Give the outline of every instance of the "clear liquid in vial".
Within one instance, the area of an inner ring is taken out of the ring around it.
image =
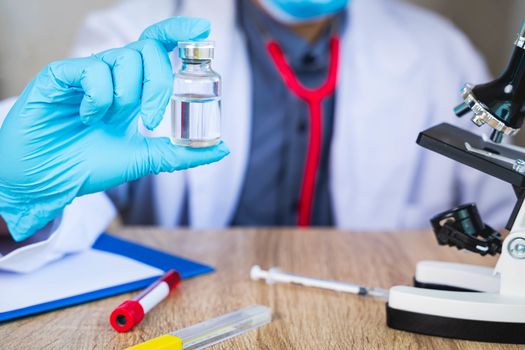
[[[220,97],[191,94],[172,95],[171,107],[172,129],[172,141],[174,144],[191,147],[209,147],[217,144],[220,140]]]

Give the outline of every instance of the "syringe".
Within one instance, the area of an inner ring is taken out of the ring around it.
[[[250,275],[252,280],[257,280],[261,279],[266,280],[266,284],[283,283],[289,283],[337,291],[372,297],[387,301],[388,299],[388,290],[380,288],[372,288],[349,283],[345,283],[331,280],[326,280],[314,278],[283,272],[280,268],[276,267],[271,268],[267,271],[263,270],[257,264],[251,268]]]
[[[150,340],[127,349],[129,350],[163,350],[167,349],[174,350],[196,350],[205,348],[241,334],[248,331],[262,326],[270,322],[272,318],[272,313],[270,308],[260,305],[254,305],[222,316],[199,323],[194,325]]]

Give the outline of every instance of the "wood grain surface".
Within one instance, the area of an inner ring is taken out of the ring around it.
[[[0,349],[122,349],[174,330],[253,304],[269,305],[274,311],[274,321],[269,325],[217,345],[211,349],[463,349],[522,349],[523,346],[469,342],[413,334],[390,329],[385,325],[385,306],[383,302],[347,294],[289,285],[269,285],[249,280],[249,270],[254,263],[266,268],[277,265],[290,272],[386,288],[396,284],[410,284],[417,260],[432,259],[493,265],[496,259],[490,257],[481,257],[438,246],[431,232],[394,232],[372,233],[345,232],[333,230],[257,229],[237,229],[225,231],[177,231],[135,228],[119,230],[118,235],[173,253],[210,264],[217,268],[217,272],[185,281],[176,292],[146,316],[144,320],[130,333],[118,334],[110,328],[108,321],[109,312],[123,300],[135,294],[130,293],[15,321],[0,324]]]

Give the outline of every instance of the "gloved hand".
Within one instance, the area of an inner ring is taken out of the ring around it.
[[[14,239],[18,241],[26,239],[53,219],[77,196],[102,191],[153,173],[170,172],[218,161],[230,152],[224,144],[204,149],[193,149],[172,145],[168,138],[147,138],[138,133],[138,117],[148,129],[154,129],[160,122],[172,93],[173,75],[168,53],[182,40],[199,40],[207,37],[210,30],[209,22],[203,19],[175,17],[146,28],[139,40],[125,47],[102,52],[91,57],[62,60],[49,64],[25,89],[7,116],[0,131],[0,214],[5,220]]]

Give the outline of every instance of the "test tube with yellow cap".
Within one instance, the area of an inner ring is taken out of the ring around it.
[[[225,315],[196,324],[191,326],[150,340],[127,349],[130,350],[192,350],[202,349],[225,340],[236,336],[248,331],[262,326],[270,322],[272,318],[272,313],[270,308],[260,305],[254,305]]]

